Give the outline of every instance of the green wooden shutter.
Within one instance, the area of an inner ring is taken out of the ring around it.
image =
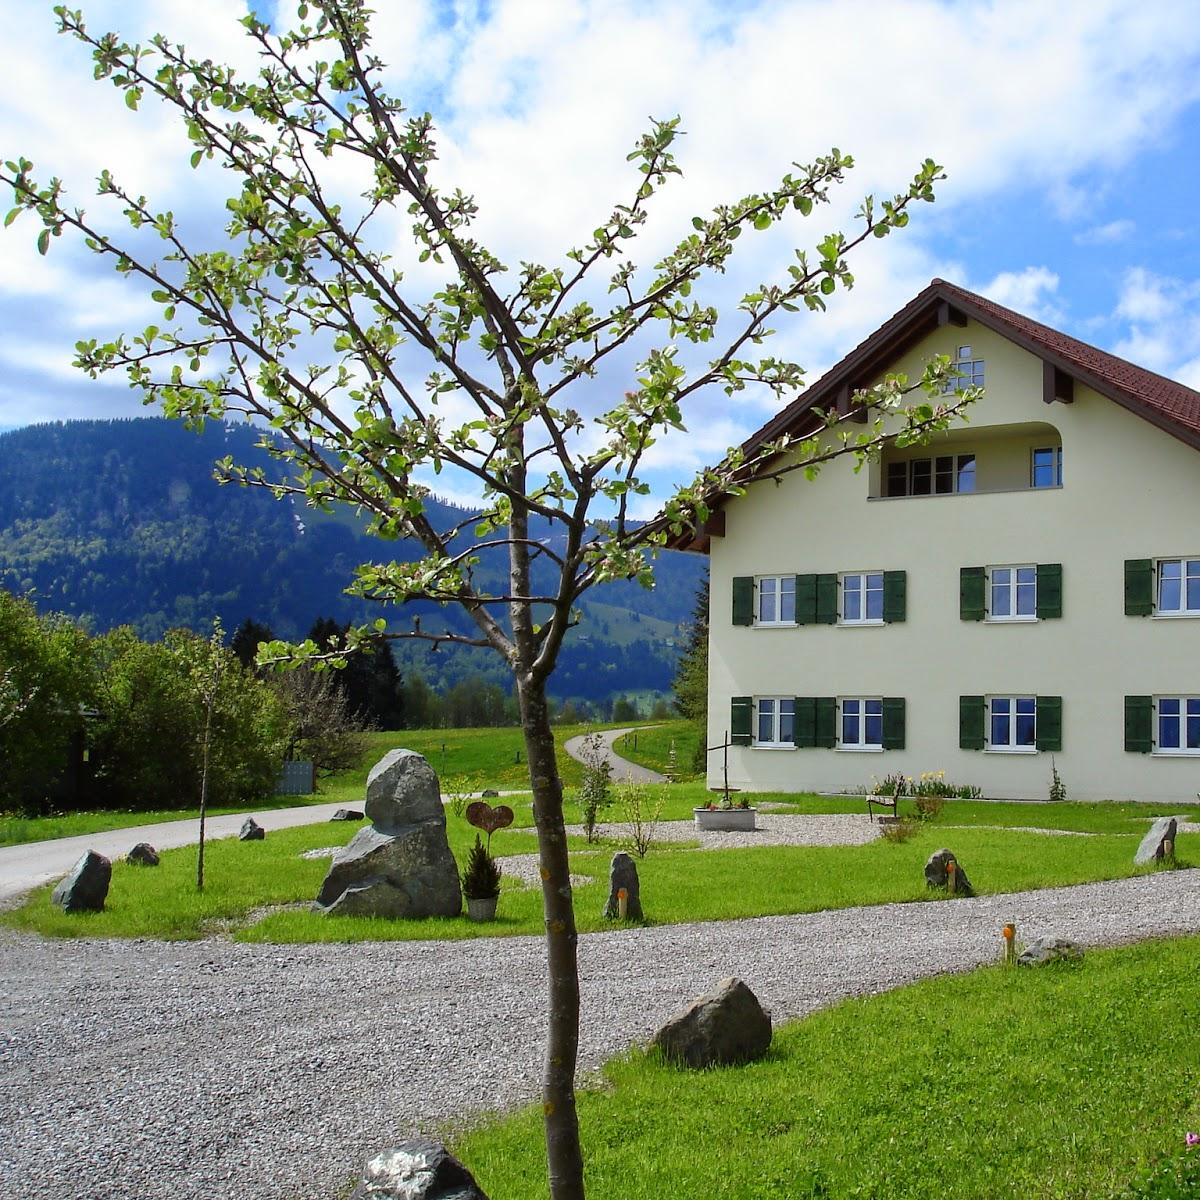
[[[836,624],[838,617],[838,576],[834,574],[821,574],[816,576],[816,604],[815,619],[816,623]]]
[[[901,750],[905,748],[906,698],[882,698],[882,745],[884,750]]]
[[[1153,696],[1126,695],[1125,700],[1125,750],[1131,752],[1150,753],[1153,746]]]
[[[960,731],[959,744],[961,749],[974,750],[983,750],[985,746],[985,698],[981,696],[960,696]]]
[[[984,619],[986,608],[986,567],[962,567],[960,571],[960,619],[965,620],[980,621]]]
[[[883,620],[888,623],[904,622],[906,618],[906,571],[884,571],[883,576]]]
[[[1062,565],[1056,564],[1038,564],[1036,568],[1036,616],[1040,619],[1062,618]]]
[[[837,704],[835,697],[820,697],[815,700],[815,732],[814,745],[823,748],[834,748],[836,744]]]
[[[1062,752],[1062,698],[1058,696],[1036,696],[1036,747],[1038,751]]]
[[[754,577],[734,577],[732,581],[732,621],[734,625],[748,626],[753,624],[754,616]]]
[[[810,748],[816,746],[816,699],[811,697],[795,697],[794,702],[794,744],[799,748]]]
[[[731,699],[730,738],[733,745],[752,745],[753,697],[734,697]]]
[[[816,622],[817,600],[817,576],[813,574],[802,574],[795,577],[795,594],[796,620],[798,624],[810,624]]]
[[[1154,608],[1154,560],[1125,560],[1125,614],[1139,616],[1152,615]]]

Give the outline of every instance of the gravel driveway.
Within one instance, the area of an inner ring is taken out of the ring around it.
[[[379,1147],[446,1118],[528,1100],[536,1095],[543,1039],[543,954],[540,940],[520,938],[457,942],[278,947],[209,943],[52,941],[2,932],[0,939],[0,1197],[9,1200],[326,1200]],[[593,934],[581,939],[584,1009],[582,1066],[589,1070],[650,1032],[680,1004],[729,973],[744,977],[778,1019],[798,1016],[842,997],[885,989],[935,973],[963,970],[996,957],[1001,924],[1014,919],[1023,940],[1054,931],[1090,944],[1200,930],[1200,872],[1180,871],[1118,882],[952,902],[882,906],[809,915]]]

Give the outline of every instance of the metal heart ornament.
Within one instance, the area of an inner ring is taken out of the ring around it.
[[[509,806],[499,805],[494,808],[485,801],[480,800],[471,803],[466,809],[465,815],[469,824],[482,830],[490,836],[493,832],[511,825],[514,819],[514,812]]]

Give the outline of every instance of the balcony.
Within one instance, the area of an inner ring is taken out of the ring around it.
[[[869,499],[879,500],[934,498],[965,494],[1044,490],[1061,488],[1063,476],[1062,444],[1060,432],[1049,423],[1031,422],[973,429],[966,426],[945,432],[926,445],[900,448],[891,445],[869,469]]]

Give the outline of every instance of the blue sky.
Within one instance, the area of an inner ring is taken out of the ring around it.
[[[650,116],[681,114],[688,134],[679,148],[685,176],[665,194],[636,260],[651,263],[696,213],[767,185],[773,177],[837,144],[858,162],[834,209],[819,219],[741,242],[742,263],[708,293],[727,306],[833,227],[847,229],[862,193],[895,191],[927,154],[944,164],[950,177],[906,232],[870,246],[854,265],[859,284],[824,315],[781,326],[777,349],[805,363],[813,379],[938,274],[1194,386],[1200,386],[1200,247],[1193,216],[1200,175],[1200,5],[1154,0],[935,2],[931,0],[806,0],[728,5],[714,0],[500,0],[490,3],[379,3],[375,49],[390,66],[389,84],[416,109],[430,108],[441,130],[440,182],[475,192],[482,210],[478,231],[505,261],[559,261],[629,189],[625,154]],[[181,215],[197,241],[219,243],[225,182],[217,170],[189,171],[185,141],[168,116],[149,106],[131,115],[110,87],[92,82],[89,59],[26,0],[0,0],[11,72],[0,105],[0,154],[32,158],[86,204],[95,174],[103,166]],[[138,328],[155,316],[135,290],[96,266],[81,247],[56,243],[47,260],[33,252],[34,227],[23,220],[0,236],[0,426],[143,411],[121,380],[92,384],[69,367],[74,341]],[[92,28],[117,28],[131,37],[162,30],[201,54],[254,66],[237,19],[244,0],[81,0]],[[665,444],[652,463],[656,493],[762,423],[772,404],[752,395],[731,404],[717,393],[692,412],[690,436]],[[628,383],[632,362],[624,362],[585,399],[592,406]],[[403,258],[403,220],[383,229]],[[411,277],[418,291],[435,283],[418,269]]]

